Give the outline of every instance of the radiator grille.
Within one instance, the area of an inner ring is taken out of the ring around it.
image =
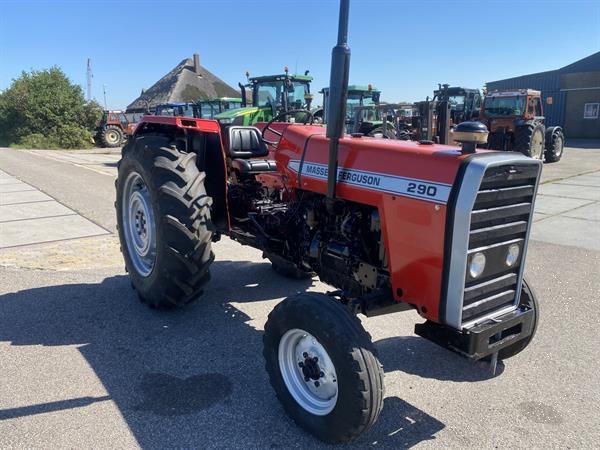
[[[538,165],[513,163],[488,168],[485,173],[472,210],[468,245],[469,257],[479,251],[486,255],[486,267],[481,276],[473,281],[467,273],[463,299],[462,322],[469,322],[515,304],[516,293],[527,230],[532,208],[538,173]],[[517,262],[510,268],[505,263],[506,253],[510,244],[518,244],[521,250]]]

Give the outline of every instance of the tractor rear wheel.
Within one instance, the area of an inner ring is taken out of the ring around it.
[[[100,134],[100,139],[103,146],[111,148],[121,146],[124,140],[124,135],[122,130],[118,127],[114,125],[106,125],[102,130]]]
[[[534,159],[543,160],[544,152],[544,127],[539,124],[532,123],[516,128],[514,138],[514,150],[522,153]]]
[[[383,370],[377,358],[377,353],[369,335],[362,326],[358,318],[351,313],[347,307],[325,294],[306,292],[286,299],[277,305],[269,315],[263,338],[266,367],[272,385],[278,398],[286,411],[297,424],[323,441],[334,443],[353,440],[370,427],[377,419],[382,408],[384,395]]]
[[[531,342],[536,332],[539,318],[539,307],[535,293],[532,288],[528,285],[527,281],[523,278],[520,301],[520,306],[525,306],[533,309],[533,329],[531,335],[526,338],[500,350],[498,353],[498,359],[503,360],[514,356],[524,350]]]
[[[564,135],[560,129],[555,129],[546,141],[546,146],[545,157],[547,162],[558,162],[561,158],[563,154],[564,144]]]
[[[118,171],[116,207],[118,231],[126,268],[141,300],[153,307],[165,308],[183,305],[193,300],[202,292],[201,288],[210,278],[209,267],[214,258],[211,248],[211,242],[213,226],[210,217],[210,206],[213,200],[207,195],[204,185],[205,174],[196,167],[196,153],[184,153],[173,145],[170,138],[158,136],[142,136],[128,143],[124,148]]]

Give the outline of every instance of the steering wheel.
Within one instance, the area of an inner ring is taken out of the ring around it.
[[[264,142],[271,145],[277,147],[283,134],[283,133],[270,127],[274,122],[278,122],[283,118],[293,114],[300,113],[305,113],[305,118],[303,122],[299,122],[305,125],[312,125],[314,121],[314,115],[309,110],[303,109],[295,109],[293,110],[283,111],[278,114],[266,124],[262,131],[261,136]],[[265,138],[265,134],[267,130],[276,135],[280,138],[278,142],[270,141]]]

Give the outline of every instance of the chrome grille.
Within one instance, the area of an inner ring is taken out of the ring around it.
[[[533,202],[539,169],[538,165],[513,163],[493,166],[486,169],[471,212],[467,262],[475,252],[483,252],[486,256],[486,267],[481,276],[473,281],[467,273],[463,295],[462,314],[462,323],[473,321],[514,305],[517,297],[516,293]],[[521,250],[517,261],[511,268],[504,263],[508,247],[514,243],[518,244]]]

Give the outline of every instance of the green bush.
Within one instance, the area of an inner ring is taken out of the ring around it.
[[[88,148],[93,146],[92,134],[102,113],[102,108],[95,102],[86,103],[80,86],[73,84],[59,68],[55,67],[43,71],[22,72],[21,76],[13,81],[10,87],[0,95],[0,145],[27,148]]]

